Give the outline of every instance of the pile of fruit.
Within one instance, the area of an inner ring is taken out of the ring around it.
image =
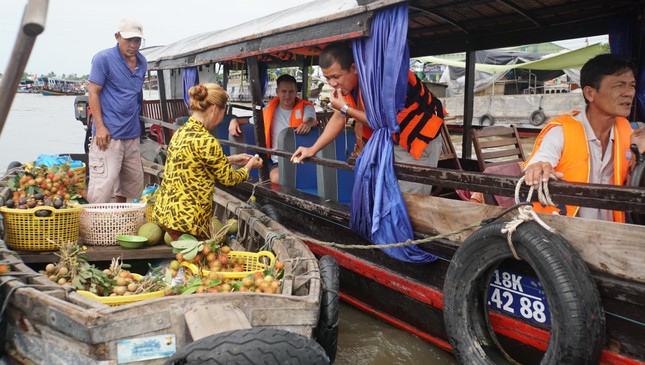
[[[57,254],[60,258],[58,262],[48,264],[41,273],[47,276],[51,280],[61,285],[70,284],[78,290],[84,290],[103,297],[112,296],[119,296],[149,293],[167,289],[165,278],[161,273],[162,268],[151,268],[152,274],[141,277],[128,271],[128,266],[122,263],[119,258],[115,258],[108,269],[101,270],[88,263],[84,253],[84,248],[71,242],[69,243],[58,244],[60,250]]]
[[[179,240],[171,243],[176,259],[171,262],[168,273],[168,278],[175,278],[181,276],[177,282],[172,288],[172,293],[179,294],[229,292],[233,291],[267,293],[272,294],[280,292],[281,281],[283,274],[284,264],[277,260],[265,270],[244,275],[247,265],[246,258],[242,257],[228,256],[231,251],[229,246],[224,245],[227,235],[237,232],[237,220],[230,219],[224,225],[214,217],[211,226],[211,239],[204,241],[199,241],[191,235],[182,235]],[[233,278],[222,274],[227,272],[241,273]]]
[[[84,201],[86,198],[84,180],[79,178],[74,171],[70,169],[70,165],[67,163],[60,165],[56,165],[52,167],[40,166],[35,166],[32,164],[25,164],[24,172],[18,173],[7,182],[7,187],[12,191],[12,195],[7,200],[4,204],[7,208],[26,209],[35,208],[41,206],[49,206],[58,209],[62,209],[71,203]],[[48,216],[52,213],[46,210],[41,210],[41,216]]]

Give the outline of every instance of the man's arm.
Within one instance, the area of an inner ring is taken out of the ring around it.
[[[304,119],[302,123],[295,129],[295,134],[306,134],[317,124],[316,120],[316,116],[315,109],[311,106],[307,105],[304,109]]]
[[[228,129],[229,130],[229,134],[236,137],[241,136],[241,132],[240,125],[247,124],[249,124],[249,120],[244,118],[240,118],[239,120],[237,116],[233,116],[230,121]]]
[[[525,181],[528,186],[536,185],[541,181],[547,181],[552,172],[556,178],[561,178],[563,173],[552,171],[559,163],[562,153],[564,142],[564,133],[562,127],[557,126],[551,129],[546,133],[538,150],[533,155],[531,159],[527,162],[529,164],[524,171]]]
[[[110,133],[107,128],[106,128],[102,119],[102,111],[100,101],[100,93],[102,89],[101,85],[91,82],[90,81],[89,90],[89,104],[93,119],[96,131],[94,139],[101,150],[105,150],[110,139]]]
[[[329,120],[323,132],[314,144],[310,147],[299,147],[294,153],[291,158],[291,162],[296,163],[302,163],[304,159],[313,156],[341,133],[345,127],[345,117],[341,115],[339,111],[336,111]]]

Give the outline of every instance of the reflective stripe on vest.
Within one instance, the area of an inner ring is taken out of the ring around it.
[[[552,119],[543,129],[536,139],[534,148],[531,155],[524,164],[525,168],[540,146],[547,132],[555,126],[562,126],[564,135],[564,143],[561,158],[554,170],[562,173],[564,181],[588,183],[590,176],[590,164],[589,149],[584,125],[570,115],[563,115]],[[621,117],[617,117],[614,127],[613,158],[614,164],[613,185],[623,185],[626,176],[629,163],[628,154],[632,129],[627,120]],[[538,203],[533,203],[534,209],[541,213],[551,213],[556,212],[561,213],[561,209],[549,206],[545,207]],[[566,205],[565,212],[567,216],[575,216],[579,211],[579,206]],[[625,222],[624,212],[618,211],[613,211],[613,218],[615,222]]]
[[[414,158],[418,160],[432,139],[435,138],[443,122],[445,112],[439,99],[435,98],[432,94],[418,78],[415,74],[410,71],[408,73],[408,89],[406,95],[405,108],[397,114],[397,118],[400,129],[399,133],[393,135],[393,141],[407,150]],[[370,138],[373,132],[369,126],[363,125],[362,139],[366,140]],[[352,94],[345,95],[346,102],[353,108],[358,108]]]
[[[279,105],[279,97],[275,97],[269,101],[269,105],[263,110],[264,128],[266,145],[266,148],[272,148],[271,143],[271,126],[275,110]],[[291,128],[296,128],[302,124],[304,120],[304,108],[308,105],[313,107],[312,103],[308,101],[296,98],[295,104],[292,110],[289,123]],[[299,113],[295,112],[299,109]],[[300,118],[296,118],[299,114]]]

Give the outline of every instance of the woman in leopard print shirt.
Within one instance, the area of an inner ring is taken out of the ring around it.
[[[163,179],[155,203],[153,216],[176,241],[182,233],[189,233],[201,240],[207,238],[209,234],[208,229],[212,215],[213,195],[216,181],[229,187],[238,184],[248,178],[250,169],[262,166],[262,160],[245,153],[226,157],[217,139],[208,132],[214,128],[223,120],[229,95],[218,85],[213,83],[195,85],[189,89],[191,117],[173,136],[169,144]],[[244,166],[235,170],[232,165]]]

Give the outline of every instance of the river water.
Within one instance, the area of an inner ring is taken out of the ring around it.
[[[74,96],[43,96],[39,94],[17,94],[4,127],[0,134],[0,172],[4,172],[11,161],[29,162],[35,160],[39,154],[83,153],[83,142],[85,131],[81,122],[74,118]],[[339,344],[336,365],[371,365],[422,364],[427,365],[456,364],[455,359],[448,353],[415,336],[363,313],[342,302],[339,331]]]

